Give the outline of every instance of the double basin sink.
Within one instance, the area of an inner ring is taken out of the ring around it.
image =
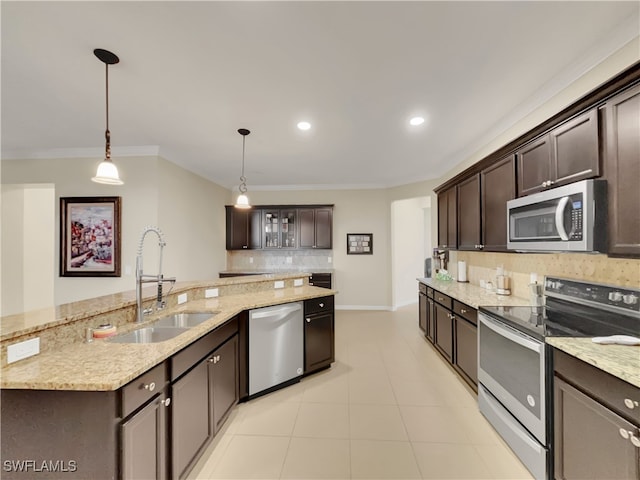
[[[108,338],[111,343],[157,343],[169,340],[202,323],[214,317],[218,312],[183,312],[165,316],[155,321],[149,326],[137,329],[127,333]]]

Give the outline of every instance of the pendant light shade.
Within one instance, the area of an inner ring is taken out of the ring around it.
[[[106,119],[105,142],[105,159],[99,164],[96,175],[92,180],[97,183],[112,185],[121,185],[124,183],[119,177],[118,170],[111,160],[110,135],[109,126],[109,89],[108,78],[109,65],[111,65],[119,63],[119,58],[111,52],[101,49],[95,49],[94,53],[97,58],[105,64],[106,70]]]
[[[245,209],[251,208],[251,206],[247,195],[246,178],[244,174],[245,144],[246,136],[250,134],[250,130],[241,128],[237,131],[243,136],[242,164],[242,168],[241,172],[239,189],[240,193],[237,198],[235,205],[236,208]]]

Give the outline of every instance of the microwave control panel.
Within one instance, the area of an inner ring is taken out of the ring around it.
[[[582,195],[578,194],[571,197],[571,227],[569,237],[570,240],[582,240],[583,236],[583,220]]]

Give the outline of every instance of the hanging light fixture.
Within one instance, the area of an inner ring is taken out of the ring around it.
[[[243,137],[242,164],[242,168],[241,172],[239,189],[240,193],[237,198],[235,205],[236,208],[246,209],[251,208],[248,198],[246,194],[247,190],[246,183],[246,178],[244,175],[245,144],[246,136],[251,132],[247,129],[242,128],[237,130]]]
[[[101,49],[95,49],[94,53],[97,58],[105,64],[106,70],[106,106],[105,159],[98,165],[96,176],[91,179],[97,183],[113,185],[121,185],[124,183],[119,177],[117,168],[111,159],[110,135],[109,126],[109,92],[108,75],[109,65],[111,65],[119,63],[119,59],[116,55],[109,51]]]

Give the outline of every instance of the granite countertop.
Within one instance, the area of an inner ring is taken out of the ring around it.
[[[452,281],[444,281],[431,278],[417,278],[418,281],[436,290],[476,309],[482,306],[531,306],[530,300],[511,295],[507,296],[495,294],[495,291],[489,291],[478,286],[467,283]]]
[[[591,338],[553,337],[546,338],[546,343],[560,350],[602,370],[640,388],[640,346],[614,345],[604,345],[593,343]]]
[[[334,290],[304,285],[299,287],[266,290],[191,301],[150,317],[144,324],[151,323],[154,318],[177,312],[217,312],[212,318],[167,341],[148,344],[129,344],[113,343],[106,340],[95,340],[89,343],[70,343],[56,350],[40,354],[5,366],[0,372],[0,387],[6,389],[101,391],[116,390],[244,310],[337,294]],[[139,324],[130,324],[118,331],[122,333],[140,326]]]

